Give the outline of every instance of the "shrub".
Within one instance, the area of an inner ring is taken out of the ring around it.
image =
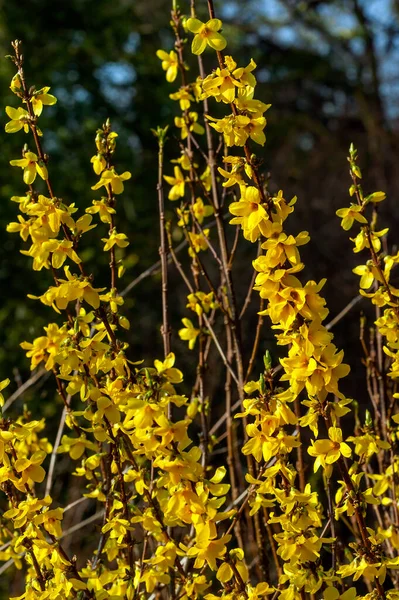
[[[370,299],[376,310],[375,328],[369,338],[360,330],[370,398],[362,399],[364,423],[356,412],[353,435],[344,435],[350,424],[340,426],[357,404],[343,394],[339,381],[350,374],[342,352],[334,344],[321,282],[300,280],[299,275],[305,268],[298,248],[310,241],[307,231],[289,235],[285,226],[297,200],[270,193],[254,148],[264,145],[267,105],[255,99],[255,61],[243,67],[224,51],[227,45],[212,0],[208,0],[209,21],[198,21],[192,7],[189,19],[173,4],[171,19],[176,48],[157,51],[169,83],[180,79],[180,87],[169,96],[181,107],[174,124],[179,137],[173,168],[164,164],[163,153],[169,127],[153,130],[158,142],[158,180],[163,356],[150,366],[134,357],[127,342],[130,325],[123,313],[123,252],[130,242],[118,221],[117,204],[131,173],[120,173],[115,162],[117,136],[108,120],[97,132],[92,163],[98,182],[91,187],[99,195],[81,216],[75,203],[64,200],[51,177],[51,165],[38,123],[43,108],[56,102],[48,87],[30,88],[25,77],[20,42],[14,41],[12,58],[17,71],[10,85],[21,105],[7,108],[6,132],[30,134],[20,157],[10,164],[23,170],[24,195],[13,197],[21,213],[7,231],[20,233],[35,271],[49,270],[55,282],[39,296],[28,296],[54,309],[56,316],[38,339],[22,343],[36,378],[38,368],[50,373],[63,404],[55,444],[47,441],[44,418],[33,420],[27,411],[11,420],[6,413],[19,391],[4,402],[0,431],[1,482],[4,510],[0,519],[2,572],[13,564],[23,573],[24,589],[20,598],[173,599],[305,599],[398,598],[398,512],[397,401],[399,292],[391,283],[391,272],[399,261],[399,253],[389,255],[385,241],[388,229],[377,230],[377,204],[385,199],[383,191],[364,195],[356,149],[349,149],[351,205],[337,212],[344,230],[355,228],[354,249],[366,258],[354,271],[360,278],[360,294]],[[167,280],[172,262],[187,288],[187,310],[178,334],[197,358],[196,370],[187,395],[182,393],[183,373],[176,367],[169,313],[169,304],[176,301]],[[100,226],[104,252],[109,253],[110,285],[99,288],[81,254],[83,234]],[[241,236],[258,247],[253,279],[243,302],[237,296],[236,254]],[[65,493],[52,498],[56,459],[64,453],[75,477],[83,481],[81,498],[65,506]],[[262,373],[254,373],[265,316],[285,354],[278,366],[268,351],[263,357]],[[259,293],[260,304],[250,350],[242,341],[252,289]],[[63,515],[84,502],[90,505],[91,515],[63,532]],[[68,534],[91,529],[77,557],[67,553],[64,541]],[[197,59],[199,76],[188,81],[187,35]],[[219,65],[206,76],[201,56],[210,47]],[[223,374],[223,383],[211,398],[210,370]],[[229,214],[236,235],[231,239],[224,218]],[[176,210],[165,209],[164,186]],[[176,249],[175,238],[184,240]]]

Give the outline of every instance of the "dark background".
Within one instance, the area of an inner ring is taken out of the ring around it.
[[[229,51],[244,67],[252,56],[258,65],[257,98],[274,106],[268,111],[267,144],[256,148],[272,192],[283,189],[286,197],[299,196],[291,222],[292,231],[309,230],[313,241],[301,250],[308,279],[329,278],[324,290],[333,317],[357,294],[358,278],[350,270],[363,259],[352,253],[352,245],[334,212],[348,203],[349,178],[346,157],[351,141],[359,148],[366,192],[385,190],[388,198],[381,210],[381,227],[391,226],[390,245],[395,243],[399,216],[397,163],[399,96],[397,75],[399,51],[399,3],[393,0],[278,0],[218,2],[218,15],[223,18]],[[0,13],[0,55],[10,53],[10,40],[17,38],[23,41],[27,82],[39,88],[49,84],[59,103],[44,110],[40,121],[56,195],[84,210],[96,196],[90,189],[96,180],[90,164],[96,128],[109,116],[118,133],[117,172],[132,171],[118,208],[119,229],[128,235],[131,242],[127,254],[128,269],[121,286],[125,286],[158,259],[158,229],[156,185],[157,146],[150,129],[171,123],[178,108],[168,97],[179,85],[166,83],[156,51],[159,47],[169,51],[173,46],[168,14],[171,2],[164,0],[50,0],[3,3]],[[48,272],[33,273],[29,259],[18,253],[23,244],[18,235],[5,233],[6,223],[16,220],[17,206],[9,197],[25,193],[20,171],[9,166],[10,159],[19,157],[25,134],[1,134],[0,193],[1,262],[0,267],[0,379],[11,377],[11,391],[29,377],[29,364],[18,344],[40,335],[44,325],[58,316],[37,302],[26,299],[26,293],[41,294],[51,282]],[[163,353],[159,328],[161,317],[159,274],[145,280],[126,297],[125,311],[133,326],[128,335],[132,360],[151,359]],[[367,302],[363,300],[335,327],[337,345],[344,348],[354,374],[345,391],[363,403],[364,375],[358,338],[360,310],[366,311],[371,325],[373,317]],[[179,366],[189,373],[195,358],[178,339],[177,332],[182,316],[189,316],[185,308],[185,290],[175,273],[171,273],[173,346],[179,354]],[[12,407],[15,414],[26,401],[35,416],[49,416],[49,439],[53,441],[52,418],[60,410],[52,388],[40,383]],[[244,298],[251,275],[250,260],[256,248],[244,242],[240,246],[236,275],[239,300]],[[109,273],[103,251],[86,242],[84,253],[99,285],[107,285]],[[15,68],[8,59],[0,60],[1,105],[19,105],[8,87]],[[248,347],[258,307],[254,306],[243,331]],[[168,160],[179,155],[172,130],[166,150]],[[265,324],[261,349],[272,348],[272,333]],[[217,66],[214,54],[205,52],[207,71]],[[218,370],[208,382],[210,392],[218,389]],[[205,1],[197,0],[198,14],[204,17]],[[103,233],[99,224],[91,240]],[[182,12],[188,11],[188,2],[180,2]],[[2,109],[2,127],[8,120]]]

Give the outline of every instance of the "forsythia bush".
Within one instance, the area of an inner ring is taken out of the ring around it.
[[[353,232],[354,251],[364,257],[354,273],[360,276],[360,293],[376,305],[375,338],[363,341],[369,396],[350,436],[352,401],[341,392],[340,381],[350,373],[342,352],[334,344],[321,282],[299,279],[304,268],[298,248],[310,241],[306,231],[291,235],[285,227],[297,200],[269,194],[254,150],[265,143],[267,105],[256,99],[256,63],[242,64],[224,51],[227,46],[212,0],[208,0],[209,21],[199,21],[192,2],[190,15],[182,15],[174,1],[170,18],[176,47],[157,51],[168,82],[180,81],[169,96],[181,109],[174,123],[179,140],[172,166],[164,166],[163,154],[167,128],[154,130],[158,143],[158,192],[162,285],[164,357],[147,365],[131,354],[127,341],[130,324],[122,312],[123,249],[130,243],[117,218],[118,200],[131,173],[120,173],[114,160],[117,138],[108,121],[97,131],[92,166],[98,181],[91,187],[98,195],[86,212],[60,197],[38,123],[43,109],[57,101],[46,86],[38,90],[27,83],[19,41],[13,42],[15,73],[11,83],[17,107],[7,107],[6,133],[28,133],[21,157],[9,162],[22,170],[23,184],[14,198],[21,214],[6,230],[20,234],[34,271],[49,270],[54,283],[34,299],[57,313],[39,338],[21,343],[34,371],[39,366],[50,372],[64,408],[55,445],[44,436],[45,419],[30,420],[28,413],[9,419],[6,402],[0,422],[0,478],[1,486],[0,545],[1,573],[15,565],[23,582],[21,600],[71,598],[105,600],[174,599],[311,599],[399,598],[398,441],[399,414],[395,414],[399,373],[399,291],[389,282],[399,254],[390,255],[382,244],[388,229],[377,230],[377,204],[385,198],[383,191],[364,195],[356,150],[350,147],[351,205],[338,211],[343,229]],[[69,454],[74,476],[86,481],[82,500],[100,509],[100,523],[80,523],[89,541],[81,556],[67,555],[62,526],[64,511],[75,509],[50,494],[57,455]],[[168,304],[173,298],[168,285],[168,262],[174,263],[187,288],[187,309],[178,335],[198,357],[198,367],[189,398],[178,391],[183,378],[171,346]],[[109,254],[110,288],[99,288],[81,257],[82,236],[97,225],[102,231],[103,251]],[[241,234],[250,243],[259,243],[253,279],[243,306],[238,306],[233,265]],[[286,355],[276,367],[267,351],[262,374],[253,374],[264,322],[269,323]],[[253,288],[260,296],[258,322],[250,355],[242,344],[242,328]],[[225,368],[224,409],[220,395],[212,405],[206,380],[211,356]],[[179,227],[191,265],[186,269],[173,245]],[[198,75],[190,78],[187,63],[189,46],[198,59]],[[205,51],[215,55],[215,69],[206,75],[201,57]],[[164,187],[173,206],[177,219],[171,223],[165,216]],[[237,229],[233,244],[227,240],[225,215]],[[41,178],[47,188],[44,195],[35,186]],[[225,467],[217,457],[226,453]]]

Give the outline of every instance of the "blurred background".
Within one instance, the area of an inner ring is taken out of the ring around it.
[[[301,250],[307,267],[307,279],[329,278],[324,290],[330,310],[333,318],[357,295],[358,279],[350,270],[362,260],[352,253],[352,245],[334,212],[348,203],[349,178],[346,157],[351,141],[358,147],[364,174],[364,191],[385,190],[388,198],[381,210],[381,226],[391,226],[390,244],[394,244],[399,218],[398,198],[399,186],[397,159],[399,110],[399,2],[395,0],[227,0],[215,3],[228,41],[228,50],[244,67],[252,56],[257,64],[257,98],[274,106],[268,111],[267,144],[255,149],[273,192],[283,189],[286,197],[298,196],[297,208],[291,221],[292,232],[308,229],[313,241]],[[121,287],[125,287],[158,260],[158,210],[156,188],[157,145],[150,129],[171,123],[178,108],[168,97],[179,85],[167,83],[155,50],[174,48],[169,23],[170,0],[67,0],[34,0],[3,3],[0,12],[0,55],[9,54],[11,39],[23,40],[26,78],[38,89],[46,84],[58,98],[57,105],[45,109],[39,123],[44,133],[44,148],[50,155],[49,167],[56,194],[84,210],[96,196],[90,189],[96,180],[90,163],[96,130],[108,116],[119,135],[116,159],[118,173],[130,169],[132,175],[118,208],[119,229],[128,235],[131,242],[126,257],[128,268]],[[0,379],[11,377],[11,392],[29,377],[29,364],[18,344],[42,334],[42,326],[58,317],[36,301],[26,299],[26,293],[40,295],[51,282],[48,272],[33,273],[28,259],[19,253],[23,243],[17,235],[5,233],[6,223],[16,220],[17,206],[9,197],[25,193],[20,171],[9,166],[9,160],[20,156],[23,134],[3,134],[0,167],[1,262],[0,267]],[[160,288],[160,278],[157,274],[142,281],[126,297],[125,311],[133,327],[128,336],[133,361],[162,355]],[[368,302],[360,302],[335,328],[337,344],[344,348],[354,374],[347,391],[361,402],[364,391],[364,377],[358,333],[360,312],[369,310]],[[176,334],[182,316],[189,316],[185,308],[185,290],[171,268],[173,347],[180,353],[179,366],[189,371],[194,359]],[[42,381],[12,407],[17,412],[26,401],[34,415],[49,417],[49,440],[56,434],[51,431],[52,417],[59,412],[53,389]],[[245,241],[241,246],[236,274],[239,299],[245,296],[251,276],[250,261],[256,249]],[[103,250],[86,244],[83,255],[94,271],[97,284],[107,283],[109,273]],[[17,106],[17,99],[8,88],[15,69],[10,60],[0,59],[1,106]],[[166,151],[168,160],[179,153],[173,130]],[[265,323],[261,350],[272,349],[272,334]],[[257,318],[255,304],[244,332],[245,340]],[[216,66],[214,53],[205,53],[207,72]],[[205,17],[206,0],[197,0],[198,17]],[[181,12],[189,12],[189,0],[180,0]],[[209,388],[217,389],[217,370]],[[101,233],[101,224],[93,231],[93,239]],[[8,120],[2,108],[2,128]]]

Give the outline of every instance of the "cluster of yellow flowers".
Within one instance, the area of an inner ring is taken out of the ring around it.
[[[35,153],[24,146],[21,158],[10,163],[23,169],[24,195],[13,197],[22,214],[6,230],[18,233],[30,246],[22,253],[32,258],[34,271],[50,270],[55,284],[33,298],[54,309],[65,321],[48,324],[39,338],[22,344],[33,369],[42,364],[53,376],[69,430],[54,448],[43,435],[45,420],[32,420],[27,412],[15,420],[0,416],[0,482],[7,506],[0,519],[0,558],[25,571],[25,590],[19,600],[63,599],[134,600],[169,598],[176,600],[256,600],[270,596],[284,600],[302,600],[309,596],[326,600],[399,599],[398,459],[396,455],[399,415],[394,414],[399,366],[399,291],[390,284],[391,273],[399,258],[382,252],[381,240],[388,230],[376,231],[376,210],[370,223],[365,210],[386,198],[381,191],[364,197],[355,149],[350,148],[351,195],[358,202],[337,212],[346,231],[357,221],[362,229],[353,240],[356,253],[367,248],[372,258],[353,272],[361,276],[360,290],[376,307],[380,359],[366,355],[375,420],[366,412],[365,424],[346,440],[340,422],[353,402],[341,391],[340,382],[350,371],[325,322],[329,310],[320,292],[326,280],[302,282],[297,276],[304,268],[298,248],[310,242],[308,232],[286,233],[286,220],[293,213],[296,199],[286,200],[282,191],[269,194],[248,143],[265,144],[266,104],[256,99],[255,61],[243,68],[223,52],[227,44],[209,0],[209,21],[202,23],[193,12],[187,20],[174,8],[171,16],[177,51],[157,51],[169,83],[181,75],[181,88],[170,96],[182,109],[174,123],[181,136],[180,155],[173,162],[174,175],[164,175],[160,151],[158,192],[162,201],[162,180],[170,184],[169,200],[181,202],[175,212],[178,231],[187,244],[192,278],[187,277],[174,251],[171,222],[164,229],[170,254],[188,288],[187,303],[197,322],[185,317],[178,336],[198,351],[197,381],[189,399],[175,389],[184,379],[170,350],[150,368],[131,360],[122,332],[131,326],[120,310],[124,302],[117,283],[124,273],[123,253],[130,241],[116,226],[117,199],[132,174],[117,172],[114,162],[117,136],[108,121],[97,131],[92,166],[98,181],[91,188],[103,194],[77,219],[79,208],[56,195],[37,123],[44,106],[56,103],[47,86],[38,91],[27,86],[18,42],[13,43],[16,72],[10,86],[24,107],[7,107],[7,132],[31,132]],[[224,232],[218,188],[225,199],[233,197],[228,209],[246,241],[259,243],[260,252],[252,264],[256,274],[253,286],[261,298],[260,320],[268,315],[279,346],[288,346],[279,382],[269,352],[264,355],[264,369],[256,381],[250,379],[252,361],[244,374],[231,267],[239,237],[229,253]],[[64,551],[62,524],[64,511],[51,496],[52,471],[48,470],[45,495],[41,494],[47,456],[66,453],[75,464],[74,476],[86,479],[84,497],[102,507],[101,534],[85,563]],[[228,469],[208,460],[218,441],[209,426],[209,400],[206,395],[206,362],[212,341],[226,368]],[[109,256],[110,288],[97,288],[80,252],[81,236],[95,227],[93,214],[109,229],[101,240]],[[192,53],[198,56],[200,77],[188,84],[182,33],[193,32]],[[243,423],[242,453],[247,462],[244,489],[240,457],[233,465],[235,424]],[[217,53],[218,66],[209,76],[204,73],[201,55],[208,46]],[[223,167],[216,166],[212,134],[219,133],[225,149]],[[220,272],[219,286],[210,277],[201,255],[215,260]],[[231,110],[224,118],[211,117],[209,101],[213,99]],[[232,421],[231,379],[235,380],[241,410]],[[216,316],[221,316],[225,325],[226,351],[215,330]],[[196,445],[189,428],[198,417],[203,433]],[[392,387],[384,385],[382,349],[388,362]],[[204,127],[191,103],[204,105]],[[249,558],[263,563],[255,580]],[[35,186],[37,173],[46,184],[46,196]],[[274,563],[265,573],[267,543]],[[196,136],[206,134],[207,154]],[[227,154],[233,146],[244,149],[241,155]],[[216,225],[218,244],[213,241],[210,229]],[[11,382],[0,382],[0,393]],[[249,542],[243,537],[243,518]],[[164,141],[158,129],[160,150]]]

